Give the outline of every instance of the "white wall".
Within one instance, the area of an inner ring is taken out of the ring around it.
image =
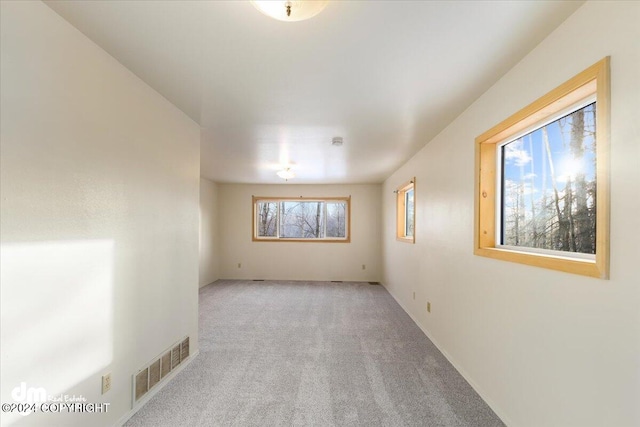
[[[191,352],[197,351],[199,127],[183,114],[41,2],[2,2],[1,9],[1,250],[2,403],[12,402],[11,390],[24,381],[28,387],[44,387],[49,395],[82,395],[90,403],[110,402],[107,414],[33,414],[25,418],[14,414],[2,413],[3,425],[25,425],[106,426],[115,424],[131,407],[131,374],[186,334],[191,337]],[[112,372],[112,390],[101,396],[101,375]]]
[[[380,281],[381,239],[380,185],[249,185],[219,184],[219,202],[221,255],[220,276],[225,279],[332,280],[357,281]],[[351,243],[291,242],[252,242],[252,195],[264,197],[270,196],[279,197],[341,197],[351,195]],[[363,263],[367,269],[362,270]]]
[[[200,257],[199,286],[203,287],[219,279],[219,242],[218,238],[219,232],[219,226],[217,210],[218,208],[218,185],[208,179],[200,178]]]
[[[640,93],[640,2],[589,2],[583,6],[496,84],[382,185],[384,282],[387,288],[505,421],[510,426],[640,426],[640,252],[640,130],[638,126]],[[606,281],[473,256],[474,144],[475,137],[607,55],[611,55],[612,81],[611,128],[611,280]],[[395,214],[393,188],[415,175],[417,179],[417,236],[415,246],[394,241]],[[426,300],[433,302],[431,315],[426,312]]]

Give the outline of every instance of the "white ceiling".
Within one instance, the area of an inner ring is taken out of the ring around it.
[[[380,183],[428,142],[582,4],[575,1],[331,1],[322,13],[307,21],[288,23],[267,18],[247,1],[46,1],[53,9],[202,126],[201,175],[218,182],[255,183],[281,183],[275,172],[288,162],[297,176],[288,183]],[[336,148],[330,144],[333,136],[343,136],[345,145]]]

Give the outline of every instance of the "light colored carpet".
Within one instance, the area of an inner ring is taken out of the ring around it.
[[[382,286],[365,283],[297,282],[274,281],[219,281],[200,290],[200,355],[130,420],[126,426],[481,426],[503,426],[502,422],[429,340]]]

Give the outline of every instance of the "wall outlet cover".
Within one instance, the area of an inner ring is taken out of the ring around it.
[[[104,394],[110,390],[111,388],[111,373],[108,373],[102,376],[102,394]]]

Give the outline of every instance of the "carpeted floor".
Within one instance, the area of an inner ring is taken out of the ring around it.
[[[414,323],[383,287],[362,282],[355,283],[265,281],[219,281],[200,290],[200,355],[133,417],[125,426],[468,426],[479,427],[504,425],[500,420]]]

